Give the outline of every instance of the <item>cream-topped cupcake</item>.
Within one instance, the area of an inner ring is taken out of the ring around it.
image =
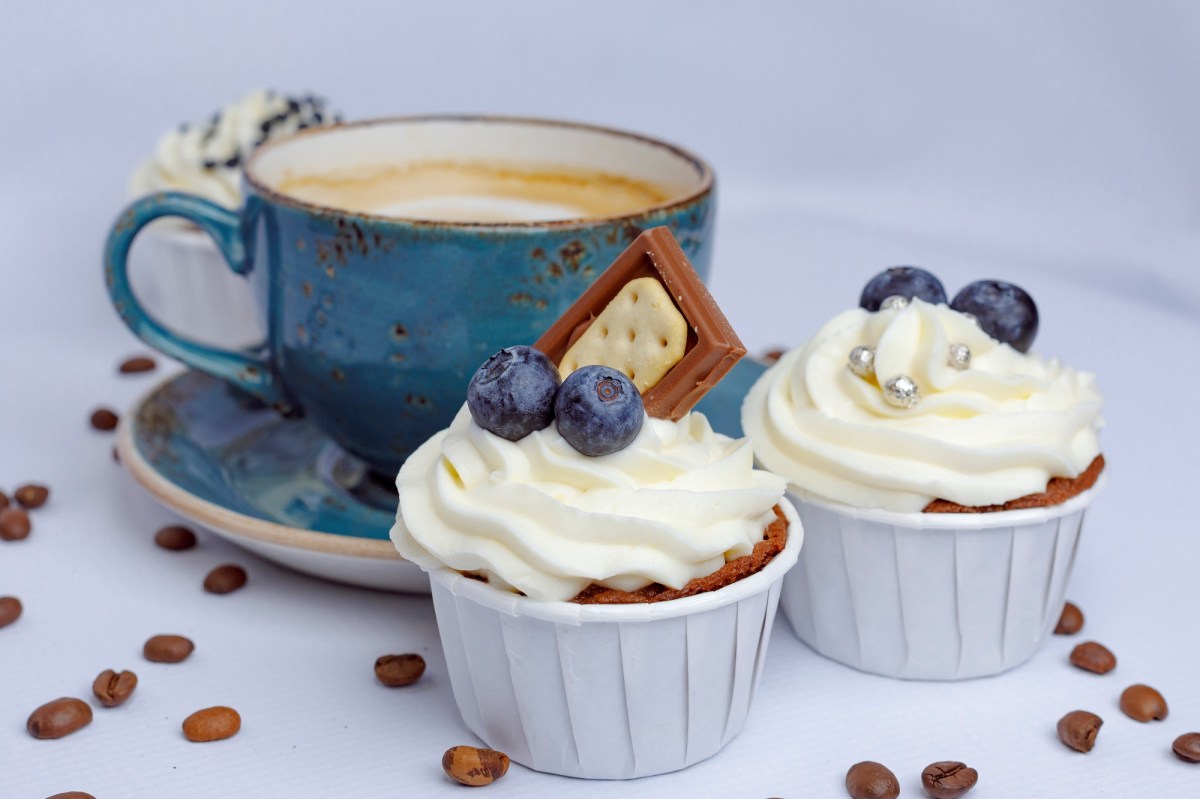
[[[264,143],[316,125],[332,124],[338,120],[320,97],[289,95],[258,89],[221,109],[202,122],[190,122],[161,134],[153,152],[139,163],[128,179],[128,193],[135,199],[162,192],[186,192],[230,210],[242,205],[241,168],[251,153]],[[190,223],[168,218],[154,221],[140,236],[131,256],[130,271],[136,292],[150,314],[183,335],[226,348],[243,348],[261,344],[264,328],[249,282],[231,271],[209,236]]]
[[[599,281],[599,306],[579,317],[598,326],[592,337],[572,323],[557,327],[584,347],[557,346],[559,363],[532,346],[506,347],[480,366],[468,387],[466,404],[448,429],[433,436],[404,463],[397,478],[399,504],[392,538],[399,552],[428,571],[451,683],[464,722],[489,745],[530,768],[576,777],[631,778],[678,770],[713,755],[741,730],[760,673],[784,575],[795,563],[804,535],[780,477],[755,468],[748,443],[715,433],[704,416],[689,409],[744,351],[734,336],[697,351],[704,329],[690,343],[664,355],[674,331],[687,340],[687,309],[699,307],[711,327],[720,313],[697,279],[691,283],[704,301],[676,308],[673,293],[637,280],[673,283],[680,269],[696,276],[669,232],[658,228],[643,234]],[[673,263],[675,271],[647,279],[642,259],[653,254],[654,269]],[[676,391],[656,394],[654,405],[641,399],[673,375]],[[662,367],[640,388],[632,378],[652,361]],[[620,341],[611,348],[596,338]]]
[[[780,358],[756,383],[743,404],[742,423],[761,465],[785,478],[809,537],[797,568],[785,581],[783,607],[799,636],[821,653],[863,669],[893,676],[946,679],[993,674],[1029,658],[1058,618],[1085,508],[1093,497],[1104,467],[1099,441],[1101,399],[1093,376],[992,337],[997,323],[976,303],[982,317],[901,294],[878,310],[856,308],[837,315],[804,344]],[[973,285],[974,297],[1000,296]]]

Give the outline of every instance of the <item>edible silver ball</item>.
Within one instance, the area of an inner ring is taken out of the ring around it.
[[[910,303],[909,299],[902,295],[891,295],[884,299],[880,305],[880,310],[888,310],[892,309],[901,310],[907,307]]]
[[[967,345],[959,343],[951,343],[948,349],[948,364],[955,369],[961,371],[968,369],[971,364],[971,352]]]
[[[866,346],[857,346],[849,353],[849,367],[853,373],[862,378],[871,378],[874,374],[874,350]]]
[[[888,403],[896,407],[905,408],[911,408],[920,402],[920,394],[918,386],[911,378],[905,375],[898,375],[887,380],[883,387],[883,396]]]

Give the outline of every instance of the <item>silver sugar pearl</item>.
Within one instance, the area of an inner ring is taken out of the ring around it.
[[[883,387],[883,396],[890,405],[901,408],[912,408],[920,402],[920,393],[917,385],[910,377],[903,375],[897,375],[886,381]]]
[[[971,364],[971,352],[967,345],[960,343],[951,343],[948,349],[948,364],[955,369],[961,371],[968,369]]]
[[[902,295],[891,295],[884,299],[880,305],[880,310],[889,310],[893,309],[900,310],[907,308],[910,303],[909,299]]]
[[[863,346],[857,346],[850,352],[848,364],[851,371],[858,376],[864,378],[869,378],[874,376],[874,351],[871,347]]]

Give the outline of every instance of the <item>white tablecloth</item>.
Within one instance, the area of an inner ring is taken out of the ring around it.
[[[981,772],[973,797],[1184,796],[1200,792],[1200,770],[1171,756],[1171,739],[1200,727],[1200,641],[1195,616],[1200,541],[1189,505],[1200,463],[1198,428],[1200,141],[1200,12],[1190,4],[1023,3],[982,11],[972,4],[922,3],[906,7],[683,4],[427,4],[406,6],[225,3],[204,6],[7,8],[0,38],[0,259],[0,339],[6,355],[0,386],[0,488],[41,480],[54,492],[26,542],[0,543],[0,593],[21,597],[26,614],[0,633],[0,797],[21,799],[74,789],[109,797],[458,796],[439,768],[446,747],[475,741],[456,716],[428,599],[347,588],[296,575],[203,534],[195,551],[169,554],[150,543],[155,529],[176,519],[143,494],[110,458],[111,436],[89,430],[86,417],[97,404],[125,409],[154,379],[116,375],[116,362],[143,349],[108,308],[98,258],[105,230],[124,201],[123,179],[160,131],[260,85],[325,92],[351,117],[447,110],[529,113],[587,119],[659,134],[693,147],[718,165],[721,198],[713,291],[753,352],[800,342],[833,313],[854,303],[863,281],[887,264],[918,263],[937,272],[951,290],[981,276],[1009,279],[1031,290],[1043,314],[1037,349],[1098,373],[1107,399],[1104,443],[1112,484],[1090,514],[1069,594],[1088,614],[1084,635],[1111,646],[1120,666],[1101,678],[1066,665],[1075,639],[1056,637],[1027,665],[997,678],[950,684],[901,682],[858,673],[813,655],[780,620],[746,731],[716,758],[681,773],[619,785],[570,781],[514,767],[489,796],[841,796],[845,769],[860,759],[880,760],[898,773],[905,796],[920,796],[919,772],[933,760],[962,759]],[[34,741],[22,727],[31,709],[58,696],[90,697],[91,680],[104,668],[136,670],[141,681],[132,701],[61,741]],[[188,712],[216,703],[237,707],[245,724],[234,740],[202,746],[185,742],[178,727]],[[1117,710],[1119,692],[1134,681],[1157,686],[1172,707],[1166,722],[1138,725]],[[1094,752],[1080,756],[1055,740],[1055,720],[1079,707],[1106,719]],[[378,654],[414,651],[430,664],[417,686],[389,691],[371,673]],[[149,664],[140,657],[143,640],[160,631],[189,635],[198,649],[184,665]],[[251,574],[246,589],[222,598],[201,591],[203,574],[221,562],[241,562]]]

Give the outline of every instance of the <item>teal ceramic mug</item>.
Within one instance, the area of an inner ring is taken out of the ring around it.
[[[288,415],[305,414],[336,443],[378,472],[393,476],[408,454],[433,433],[448,425],[464,400],[467,382],[480,363],[502,346],[533,342],[645,227],[668,225],[702,277],[708,276],[715,208],[713,172],[703,160],[678,147],[629,133],[587,125],[534,119],[442,116],[383,119],[310,130],[262,147],[243,168],[245,205],[234,212],[187,193],[162,193],[141,199],[123,211],[109,234],[103,262],[112,303],[132,332],[163,353],[227,381]],[[147,314],[130,287],[126,263],[134,237],[146,223],[163,216],[181,216],[211,235],[232,270],[252,282],[266,337],[261,347],[246,351],[223,350],[181,337]]]

